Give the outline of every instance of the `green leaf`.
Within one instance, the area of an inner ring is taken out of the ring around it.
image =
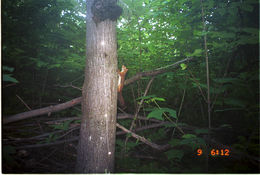
[[[163,98],[157,97],[153,97],[155,98],[152,98],[152,100],[159,101],[167,101]]]
[[[243,28],[243,31],[253,35],[258,35],[259,30],[257,28],[253,28],[245,27],[247,28]]]
[[[11,77],[12,74],[3,74],[3,81],[17,83],[19,83],[15,78]]]
[[[148,95],[150,96],[145,96],[137,98],[136,100],[141,100],[142,99],[146,100],[147,99],[154,98],[156,96],[154,95]]]
[[[13,72],[14,68],[6,66],[4,66],[2,67],[3,71],[6,71]]]
[[[170,114],[168,115],[176,119],[177,119],[176,111],[172,109],[166,108],[159,108],[161,109],[156,109],[150,113],[148,114],[147,118],[154,118],[160,120],[164,120],[162,116],[162,114],[167,112]]]
[[[177,119],[176,111],[172,109],[168,108],[161,108],[164,112],[168,112],[170,116],[176,119]]]
[[[51,69],[53,68],[57,68],[61,67],[61,64],[54,64],[52,65],[51,65],[47,68]]]
[[[183,71],[184,70],[187,68],[187,65],[183,63],[181,64],[180,65]]]
[[[192,134],[186,134],[181,137],[185,139],[197,138],[197,136]]]
[[[204,51],[201,49],[197,49],[190,55],[193,56],[201,56],[201,53]]]
[[[164,120],[162,116],[163,112],[161,109],[157,109],[153,111],[148,114],[147,118],[153,118],[163,121]]]

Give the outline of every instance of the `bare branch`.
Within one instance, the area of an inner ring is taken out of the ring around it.
[[[142,78],[143,77],[155,76],[166,72],[169,71],[170,68],[175,68],[180,64],[191,60],[194,58],[186,58],[184,59],[179,61],[171,65],[169,65],[165,67],[160,68],[150,71],[138,73],[134,76],[126,80],[125,81],[124,85],[127,85],[132,83]]]
[[[127,133],[129,133],[135,138],[152,147],[153,148],[158,150],[161,151],[168,149],[170,146],[169,144],[163,145],[158,145],[149,141],[143,137],[142,137],[127,129],[121,125],[117,123],[116,126],[121,129]]]
[[[33,117],[45,114],[55,112],[68,108],[72,107],[77,104],[81,103],[82,97],[79,97],[65,103],[60,104],[53,106],[51,106],[34,110],[26,112],[25,112],[11,116],[7,117],[3,117],[3,124],[7,124],[13,122],[25,119],[32,117]]]

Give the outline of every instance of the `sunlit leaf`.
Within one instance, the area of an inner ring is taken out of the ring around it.
[[[187,68],[187,65],[183,63],[181,64],[180,65],[183,71],[184,70]]]

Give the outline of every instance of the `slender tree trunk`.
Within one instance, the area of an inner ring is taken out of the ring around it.
[[[115,21],[106,20],[96,24],[92,18],[91,6],[94,0],[87,0],[87,29],[86,40],[87,44],[86,51],[87,55],[85,73],[85,78],[82,93],[83,97],[82,104],[82,117],[80,133],[80,138],[78,148],[76,171],[78,173],[100,173],[113,172],[114,168],[115,133],[116,129],[117,96],[117,57]]]

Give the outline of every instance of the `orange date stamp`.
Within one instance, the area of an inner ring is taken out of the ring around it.
[[[227,157],[230,156],[230,150],[228,149],[211,149],[209,153],[209,155],[214,157],[219,156]],[[198,149],[197,150],[197,156],[201,156],[203,154],[203,150],[200,148]]]

